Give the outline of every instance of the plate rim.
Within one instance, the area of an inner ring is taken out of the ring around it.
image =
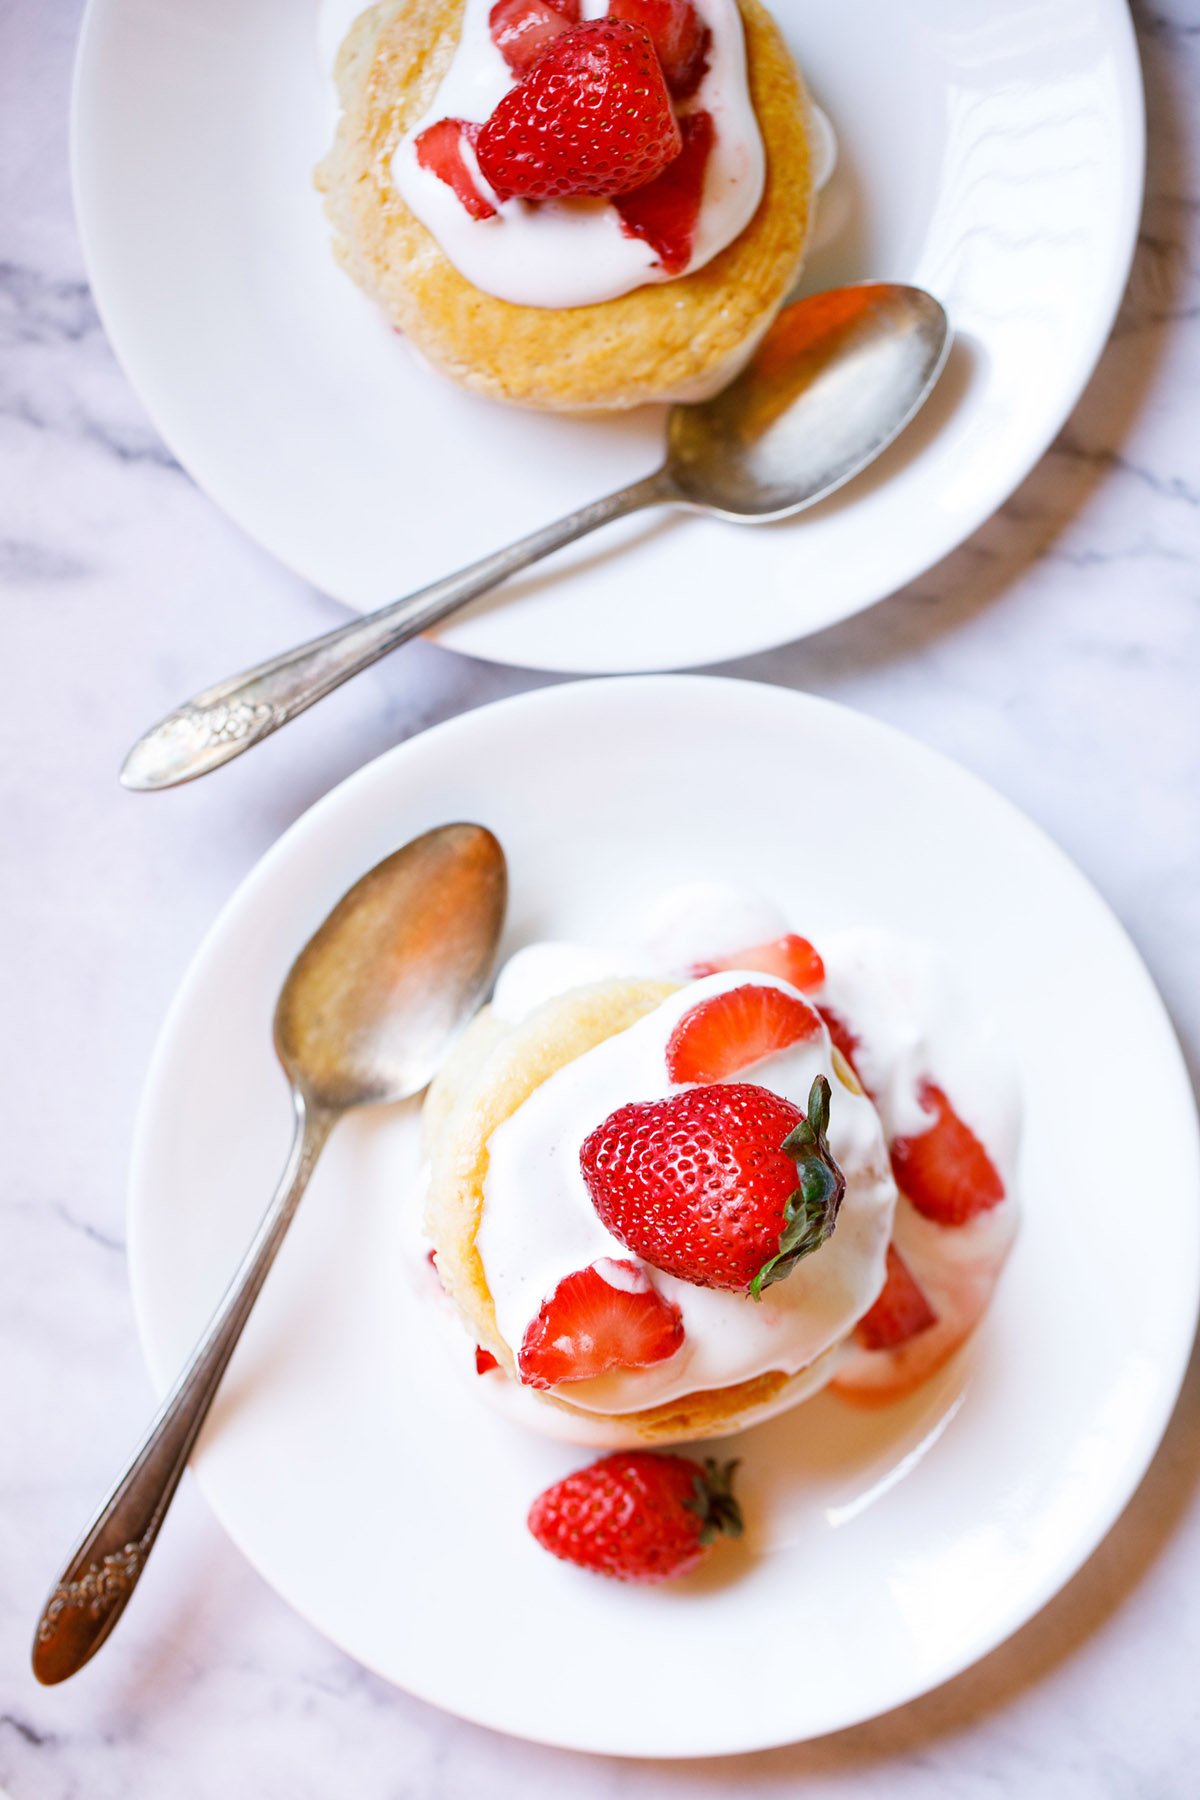
[[[1040,846],[1096,904],[1128,954],[1129,970],[1149,1004],[1179,1087],[1178,1130],[1194,1184],[1200,1191],[1200,1119],[1182,1048],[1165,1002],[1135,942],[1103,894],[1046,831],[990,783],[949,756],[897,727],[823,697],[738,676],[646,673],[612,677],[594,677],[513,694],[449,718],[388,749],[352,773],[303,811],[248,870],[201,938],[174,993],[154,1043],[136,1114],[126,1203],[127,1267],[139,1346],[156,1392],[166,1391],[156,1372],[145,1300],[144,1253],[140,1243],[139,1197],[147,1188],[148,1139],[171,1046],[202,983],[206,956],[227,925],[296,843],[320,830],[324,818],[346,804],[347,794],[380,779],[418,743],[454,736],[477,716],[555,706],[580,689],[602,690],[619,705],[623,689],[690,690],[708,711],[730,690],[750,690],[784,712],[831,713],[874,735],[883,747],[897,740],[920,755],[939,776],[950,776],[983,796],[1040,841]],[[222,1530],[281,1601],[319,1635],[391,1686],[447,1713],[513,1738],[564,1750],[615,1757],[681,1761],[751,1753],[818,1739],[887,1714],[937,1689],[977,1663],[1038,1615],[1079,1573],[1115,1525],[1143,1481],[1173,1415],[1192,1354],[1200,1308],[1200,1220],[1193,1234],[1189,1305],[1180,1305],[1177,1339],[1170,1364],[1160,1360],[1153,1405],[1139,1415],[1139,1431],[1102,1506],[1056,1570],[938,1664],[937,1672],[905,1685],[885,1707],[849,1703],[818,1730],[802,1734],[753,1731],[695,1747],[630,1738],[614,1743],[563,1737],[510,1724],[483,1705],[459,1705],[371,1663],[275,1585],[251,1554],[200,1470],[192,1472]]]
[[[1091,0],[1106,13],[1116,59],[1118,113],[1128,133],[1129,180],[1126,204],[1114,219],[1107,293],[1096,309],[1091,341],[1048,426],[1031,438],[1024,455],[1015,458],[1001,482],[963,515],[962,526],[945,546],[898,560],[888,589],[799,631],[781,637],[775,632],[717,656],[682,654],[667,664],[548,660],[524,651],[518,656],[455,644],[453,620],[422,635],[446,649],[500,667],[579,676],[685,671],[721,665],[803,641],[871,609],[927,574],[959,549],[1006,503],[1039,464],[1076,409],[1100,364],[1129,281],[1144,207],[1147,170],[1145,93],[1136,33],[1127,0]],[[89,288],[111,351],[157,435],[192,483],[252,543],[291,575],[359,617],[367,610],[313,577],[274,541],[277,533],[252,526],[234,488],[232,494],[203,451],[197,459],[177,446],[190,436],[185,422],[181,434],[163,423],[172,412],[153,380],[143,381],[136,348],[137,332],[120,323],[120,309],[99,270],[104,264],[93,212],[88,201],[83,117],[90,102],[87,92],[92,44],[106,16],[117,13],[129,0],[85,0],[72,67],[69,108],[69,182],[71,202]]]

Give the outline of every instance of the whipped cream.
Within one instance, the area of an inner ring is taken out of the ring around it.
[[[824,1031],[739,1073],[737,1080],[757,1083],[804,1106],[814,1077],[824,1073],[832,1089],[828,1141],[846,1177],[846,1192],[833,1236],[756,1302],[743,1294],[695,1285],[656,1270],[648,1270],[658,1292],[681,1311],[686,1339],[676,1355],[642,1370],[620,1370],[552,1390],[575,1407],[607,1413],[636,1411],[775,1370],[796,1375],[844,1338],[881,1288],[896,1192],[878,1116],[869,1099],[845,1086],[835,1070],[829,1036]],[[516,1351],[546,1297],[566,1275],[603,1259],[631,1260],[629,1251],[604,1228],[580,1172],[580,1146],[592,1130],[624,1103],[661,1099],[678,1090],[667,1075],[666,1044],[681,1017],[706,997],[749,984],[795,991],[770,976],[737,971],[709,976],[685,985],[637,1023],[564,1066],[543,1083],[491,1136],[482,1215],[476,1240],[503,1338]]]
[[[491,1001],[493,1011],[508,1023],[517,1023],[542,1003],[576,986],[611,978],[687,979],[694,967],[783,936],[790,928],[783,912],[759,895],[734,884],[695,881],[669,889],[650,906],[630,940],[610,946],[581,945],[551,941],[531,944],[516,952],[499,972]]]
[[[480,192],[498,208],[495,219],[473,220],[447,184],[416,161],[415,139],[427,126],[449,116],[483,123],[516,81],[487,30],[491,0],[466,0],[459,45],[428,110],[399,143],[391,163],[394,187],[464,278],[481,290],[513,304],[558,309],[604,302],[647,284],[669,280],[648,243],[623,234],[618,213],[607,201],[579,199],[533,203],[515,197],[502,203],[483,179],[468,143],[462,153]],[[690,262],[680,275],[700,269],[739,235],[759,207],[765,176],[765,155],[749,94],[743,30],[736,0],[693,0],[712,37],[708,68],[696,95],[685,106],[711,113],[715,130]],[[583,19],[605,17],[608,0],[583,0]]]

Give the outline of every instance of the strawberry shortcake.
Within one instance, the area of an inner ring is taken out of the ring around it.
[[[709,888],[672,895],[643,934],[611,951],[545,944],[518,953],[430,1092],[425,1119],[429,1175],[426,1221],[438,1277],[476,1343],[476,1365],[532,1422],[595,1443],[676,1442],[734,1432],[826,1387],[855,1404],[902,1398],[943,1365],[983,1315],[1012,1239],[1016,1103],[1008,1065],[922,947],[878,933],[835,934],[818,951],[772,911],[734,892]]]
[[[317,171],[340,261],[423,355],[462,384],[495,398],[551,410],[626,408],[651,400],[700,398],[718,391],[750,356],[797,279],[812,212],[810,108],[784,39],[757,0],[383,0],[358,17],[341,47],[336,72],[342,113],[333,147]]]

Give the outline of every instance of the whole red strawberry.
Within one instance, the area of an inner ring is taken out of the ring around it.
[[[517,196],[536,201],[571,196],[614,197],[650,181],[680,152],[682,139],[653,44],[643,27],[618,21],[603,20],[582,24],[553,39],[521,82],[503,97],[479,133],[475,151],[482,174],[501,200]]]
[[[665,1099],[622,1106],[588,1136],[581,1149],[581,1170],[594,1206],[607,1229],[646,1263],[693,1284],[746,1292],[759,1299],[762,1287],[786,1276],[801,1258],[820,1247],[834,1227],[846,1184],[826,1142],[830,1089],[824,1076],[817,1076],[810,1093],[807,1116],[788,1100],[752,1083],[725,1083],[694,1087]]]
[[[705,1560],[719,1535],[741,1536],[742,1515],[730,1488],[736,1461],[721,1465],[710,1459],[703,1466],[688,1458],[642,1451],[613,1453],[554,1484],[535,1500],[528,1516],[529,1529],[540,1544],[553,1554],[586,1569],[625,1581],[658,1582],[685,1574]]]

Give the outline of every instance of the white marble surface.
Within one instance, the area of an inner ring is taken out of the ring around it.
[[[735,1761],[658,1765],[584,1759],[495,1737],[392,1692],[314,1635],[242,1563],[186,1484],[133,1613],[101,1658],[66,1689],[39,1691],[27,1671],[27,1638],[48,1578],[146,1416],[149,1391],[134,1339],[123,1257],[123,1185],[138,1090],[163,1011],[210,917],[282,828],[361,761],[431,722],[531,683],[420,643],[362,679],[221,777],[158,799],[123,795],[114,772],[132,734],[201,682],[334,620],[337,609],[259,554],[197,492],[158,441],[108,351],[85,285],[66,189],[65,122],[77,0],[1,0],[0,17],[0,523],[7,701],[0,719],[5,1004],[3,1246],[0,1268],[0,1476],[7,1553],[0,1566],[0,1778],[14,1795],[118,1800],[354,1795],[370,1800],[471,1794],[672,1800],[681,1795],[946,1796],[1132,1800],[1196,1794],[1200,1761],[1200,1371],[1194,1370],[1163,1450],[1125,1517],[1065,1594],[986,1662],[913,1707],[818,1743]],[[912,730],[983,774],[1044,825],[1087,871],[1127,923],[1161,985],[1191,1058],[1200,1053],[1200,457],[1200,185],[1200,0],[1137,5],[1151,116],[1150,190],[1136,267],[1113,343],[1062,438],[997,519],[932,574],[873,611],[816,639],[737,666],[738,674],[815,689]],[[805,1645],[779,1646],[802,1678]]]

